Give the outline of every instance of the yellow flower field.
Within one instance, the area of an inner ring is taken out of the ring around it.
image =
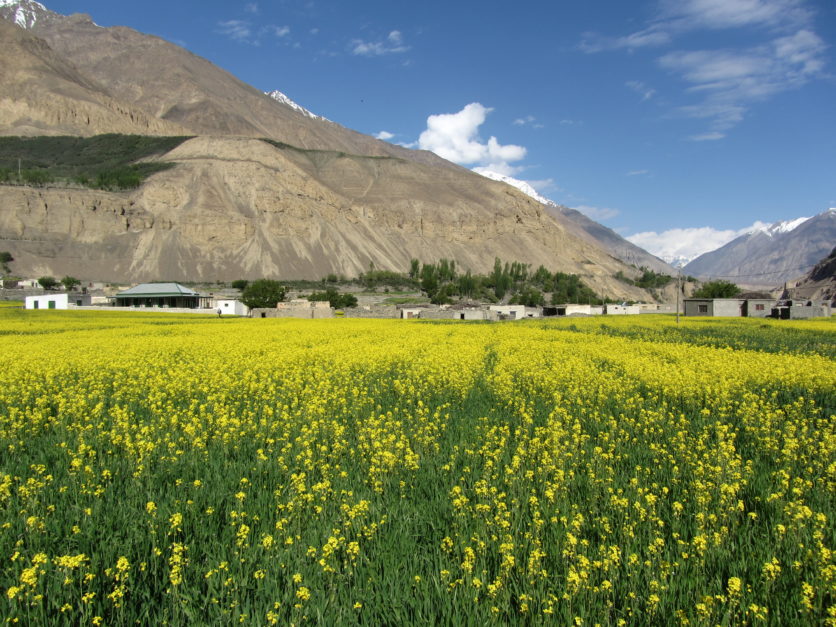
[[[833,321],[684,320],[678,327],[668,315],[493,324],[374,320],[259,320],[129,313],[33,312],[1,309],[2,367],[0,374],[0,618],[17,624],[370,624],[527,623],[595,625],[836,624],[836,381]]]

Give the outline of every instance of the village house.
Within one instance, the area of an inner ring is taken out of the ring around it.
[[[543,307],[543,316],[571,316],[580,317],[596,315],[603,315],[603,307],[597,306],[593,306],[589,304],[560,304],[549,307]]]
[[[625,302],[620,304],[608,304],[604,305],[604,314],[609,315],[637,315],[641,313],[641,309],[639,305],[629,305]]]
[[[150,283],[140,284],[129,289],[117,293],[114,298],[114,306],[121,307],[152,308],[211,309],[211,300],[195,291],[177,283]]]
[[[216,299],[212,307],[222,315],[246,316],[249,312],[249,308],[237,299]]]
[[[40,309],[60,309],[65,310],[69,308],[69,296],[65,293],[59,293],[57,294],[46,294],[34,296],[27,296],[25,299],[25,309],[39,310]]]
[[[46,294],[27,296],[25,298],[25,309],[61,309],[65,310],[75,307],[91,306],[91,295],[84,293],[46,293]]]
[[[500,320],[519,320],[527,318],[538,318],[542,317],[542,309],[538,307],[527,307],[523,305],[490,305],[488,311],[495,312]]]
[[[732,317],[739,317],[743,316],[743,312],[745,300],[736,298],[686,298],[684,301],[684,316]]]
[[[829,301],[795,300],[781,300],[771,311],[771,316],[780,319],[804,319],[820,317],[830,317],[832,313],[831,307]]]
[[[287,302],[279,302],[275,308],[257,308],[252,310],[251,316],[257,318],[290,318],[317,319],[334,318],[334,310],[327,301],[312,301],[301,299],[293,299]]]

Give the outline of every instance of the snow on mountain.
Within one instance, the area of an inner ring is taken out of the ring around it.
[[[48,11],[45,6],[33,0],[0,0],[0,9],[7,9],[6,18],[21,27],[27,29],[33,28],[40,14]]]
[[[780,221],[770,224],[758,223],[756,227],[751,230],[749,234],[763,233],[771,237],[783,233],[788,233],[794,230],[802,224],[812,218],[809,217],[802,217],[792,220]]]
[[[556,207],[558,205],[551,200],[539,194],[530,184],[525,181],[495,172],[483,167],[475,167],[473,171],[489,179],[506,183],[516,188],[541,203],[545,205]]]
[[[698,277],[730,278],[741,283],[756,284],[776,284],[799,276],[831,251],[836,240],[836,211],[830,209],[810,218],[805,217],[777,222],[771,224],[757,223],[738,237],[715,250],[703,254],[690,262],[685,269],[688,273]]]
[[[320,120],[329,121],[325,118],[315,114],[295,102],[278,90],[275,90],[270,92],[265,92],[268,96],[281,103],[290,107],[300,113],[310,118]]]

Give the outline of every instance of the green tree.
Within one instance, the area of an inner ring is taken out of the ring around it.
[[[260,308],[273,308],[285,298],[285,288],[277,281],[269,279],[259,279],[247,285],[242,294],[241,300],[249,309]]]
[[[417,279],[419,275],[420,271],[420,261],[416,258],[411,258],[410,264],[409,277],[412,279]]]
[[[9,264],[14,261],[12,254],[6,251],[0,251],[0,266],[2,266],[3,271],[6,275],[11,272]]]
[[[249,283],[249,281],[245,279],[238,279],[240,280],[235,280],[231,282],[231,287],[242,291],[245,290]]]
[[[357,298],[352,294],[342,294],[333,287],[329,287],[323,292],[314,292],[307,298],[312,301],[328,301],[331,307],[338,309],[342,309],[356,307],[358,303]]]
[[[74,277],[68,275],[61,278],[60,282],[68,292],[73,290],[76,286],[80,285],[81,281]]]
[[[530,307],[544,306],[545,302],[544,296],[540,290],[533,286],[526,286],[512,297],[509,304],[521,304]]]
[[[44,290],[52,290],[57,286],[59,282],[54,278],[50,276],[43,276],[38,279],[38,282]]]
[[[723,280],[705,282],[699,289],[694,292],[693,297],[698,298],[732,298],[740,294],[742,291],[736,284]]]

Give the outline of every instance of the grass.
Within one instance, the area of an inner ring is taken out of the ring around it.
[[[132,135],[106,134],[87,138],[67,136],[51,137],[0,137],[0,184],[34,185],[39,186],[54,183],[70,183],[92,188],[114,190],[135,188],[151,174],[173,167],[172,163],[156,162],[136,163],[143,159],[168,153],[190,137],[159,137]]]

